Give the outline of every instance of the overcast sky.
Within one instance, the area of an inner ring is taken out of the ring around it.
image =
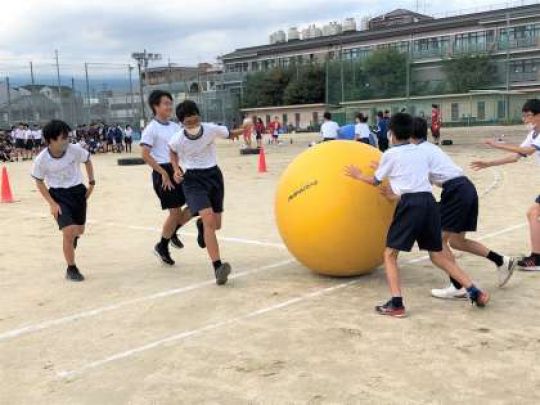
[[[417,0],[387,0],[383,9],[379,0],[199,0],[194,1],[182,0],[17,0],[2,2],[2,22],[0,26],[0,74],[27,65],[30,59],[38,63],[52,63],[55,48],[59,50],[61,63],[81,64],[85,61],[129,63],[130,52],[145,49],[163,54],[165,61],[170,58],[172,62],[186,65],[204,61],[214,62],[217,55],[232,51],[237,48],[267,43],[270,32],[295,25],[300,28],[312,22],[322,23],[351,16],[359,18],[368,15],[373,16],[398,8],[417,9]],[[498,4],[497,0],[475,0],[431,1],[419,0],[419,11],[431,14]]]

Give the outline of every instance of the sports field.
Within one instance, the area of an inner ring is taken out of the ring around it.
[[[148,166],[121,167],[116,165],[117,154],[94,157],[97,185],[89,205],[87,234],[80,240],[76,262],[87,280],[77,285],[64,280],[65,265],[61,251],[61,235],[29,176],[31,162],[10,164],[8,168],[17,203],[0,205],[0,404],[274,404],[304,403],[315,404],[536,404],[540,403],[540,299],[540,274],[517,272],[506,288],[498,290],[495,270],[486,260],[463,254],[458,259],[479,285],[492,293],[492,302],[484,309],[473,308],[466,300],[442,301],[431,298],[429,289],[446,285],[447,279],[418,251],[402,256],[404,292],[409,317],[401,320],[376,315],[373,306],[389,298],[383,268],[361,278],[333,279],[314,275],[297,263],[283,246],[274,222],[273,203],[275,188],[282,170],[318,135],[293,135],[293,145],[285,135],[283,145],[267,147],[268,174],[257,173],[257,156],[239,156],[239,143],[220,143],[217,151],[226,182],[226,209],[221,237],[222,257],[233,265],[233,275],[226,287],[217,287],[206,252],[197,247],[194,222],[183,230],[184,251],[171,250],[177,266],[164,268],[152,253],[164,216],[153,193]],[[478,144],[484,136],[506,134],[505,140],[518,143],[527,135],[523,126],[443,130],[443,138],[451,137],[456,145],[444,148],[474,181],[481,196],[479,232],[474,236],[492,248],[512,256],[529,253],[525,214],[540,188],[537,162],[532,157],[513,165],[473,173],[468,167],[470,160],[503,156]]]

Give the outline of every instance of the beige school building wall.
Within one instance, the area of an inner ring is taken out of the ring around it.
[[[322,120],[324,112],[334,110],[338,107],[337,106],[324,104],[308,104],[306,105],[297,105],[255,108],[246,108],[241,110],[242,114],[247,117],[260,117],[266,125],[277,116],[282,125],[292,125],[293,129],[306,130],[318,126]]]
[[[369,116],[370,122],[374,122],[377,111],[389,111],[394,114],[404,109],[411,114],[424,117],[430,120],[433,103],[440,107],[442,113],[443,125],[452,126],[483,125],[502,123],[507,121],[506,109],[508,104],[509,111],[508,118],[509,122],[519,122],[521,118],[521,109],[526,100],[532,98],[540,98],[540,88],[524,92],[512,91],[507,92],[499,91],[475,91],[464,94],[459,94],[419,97],[388,99],[356,101],[342,103],[340,107],[346,122],[352,122],[357,113],[362,113]]]

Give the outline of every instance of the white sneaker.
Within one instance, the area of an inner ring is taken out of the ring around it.
[[[511,257],[504,256],[503,258],[504,260],[503,265],[497,267],[499,286],[501,288],[505,286],[513,275],[515,267],[517,266],[517,260]]]
[[[467,298],[467,292],[465,288],[457,289],[451,283],[448,287],[441,289],[431,289],[431,295],[436,298],[443,299],[460,299]]]

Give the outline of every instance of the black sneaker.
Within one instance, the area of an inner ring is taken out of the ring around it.
[[[75,250],[77,249],[79,237],[77,237],[79,236],[75,237],[73,242],[73,246]]]
[[[204,238],[204,227],[202,219],[199,218],[196,222],[198,232],[197,241],[200,248],[202,249],[206,248],[206,246]]]
[[[405,307],[403,306],[399,307],[395,307],[392,303],[392,300],[389,300],[388,302],[382,305],[375,306],[375,310],[378,314],[383,315],[390,316],[398,318],[402,318],[406,316]]]
[[[81,274],[76,266],[70,266],[67,268],[66,275],[66,279],[70,281],[77,282],[81,282],[85,279],[83,275]]]
[[[517,262],[517,265],[520,271],[540,271],[540,258],[537,256],[530,255],[532,256],[525,257]]]
[[[163,263],[172,266],[175,264],[174,260],[171,258],[170,253],[168,247],[164,247],[161,243],[157,243],[154,248],[154,252],[160,259]]]
[[[178,236],[176,233],[171,237],[170,242],[172,245],[174,247],[178,249],[182,249],[184,248],[184,244],[182,243],[178,237]]]
[[[231,271],[231,267],[229,263],[224,263],[215,270],[216,282],[217,285],[224,285],[226,284],[228,280],[228,276],[230,275]]]

